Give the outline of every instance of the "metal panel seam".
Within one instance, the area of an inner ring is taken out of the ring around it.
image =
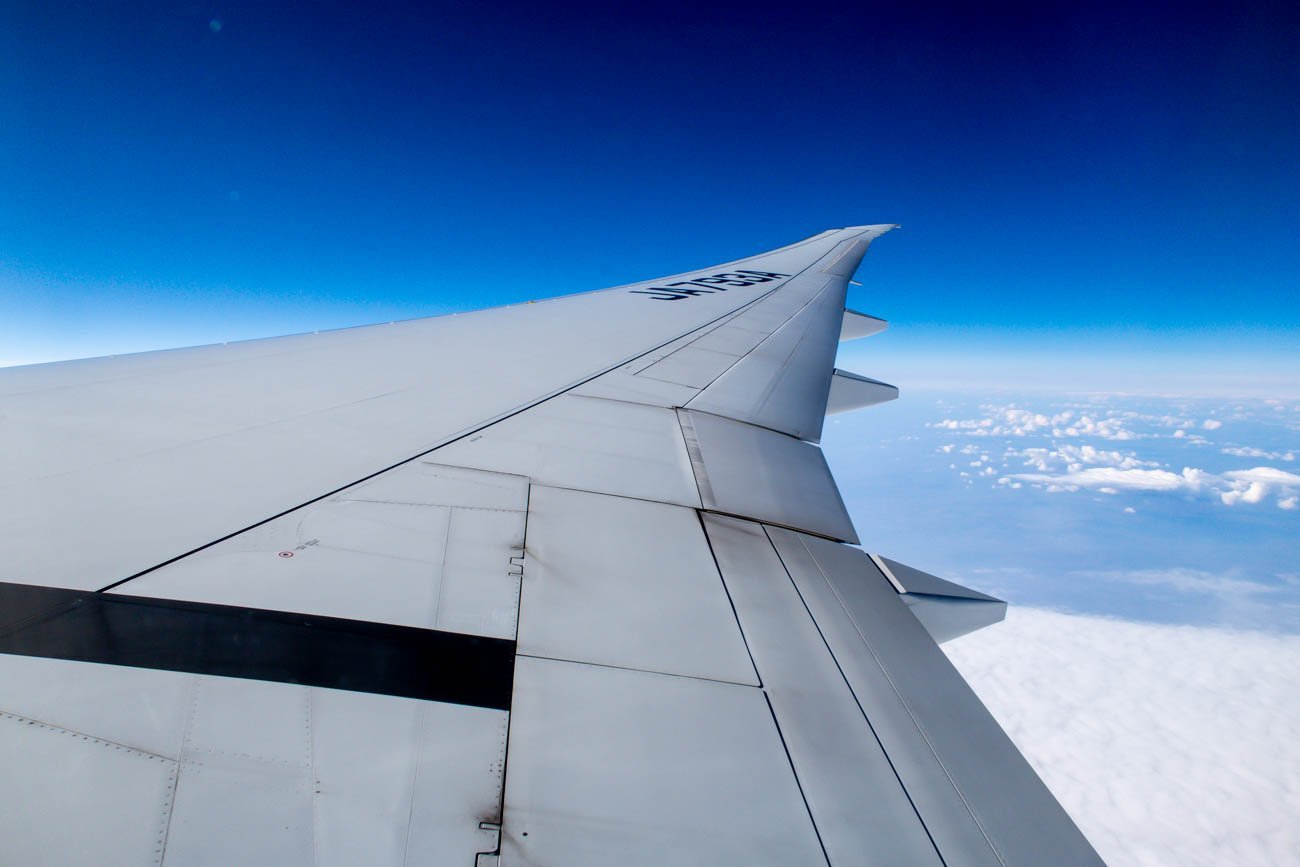
[[[410,780],[410,799],[405,837],[403,842],[402,855],[402,864],[406,865],[409,855],[409,850],[411,839],[411,830],[414,824],[415,806],[421,767],[423,763],[424,751],[421,746],[424,741],[424,735],[428,720],[428,707],[423,705],[417,709],[418,719],[413,740],[414,751],[415,755]]]
[[[733,680],[648,668],[600,662],[583,659],[576,659],[555,655],[546,655],[538,653],[517,653],[515,657],[568,664],[589,666],[616,671],[626,671],[678,678],[709,683],[725,684],[750,688],[761,688],[749,683],[741,683]]]
[[[501,763],[499,794],[499,805],[497,815],[499,824],[496,849],[490,853],[479,853],[500,856],[503,841],[506,835],[505,820],[505,797],[508,779],[511,735],[514,723],[514,713],[507,711],[505,740]],[[528,546],[528,530],[533,483],[529,482],[525,496],[524,525],[522,541],[520,572],[516,605],[516,619],[515,628],[517,657],[519,626],[521,618],[524,583],[526,579]],[[517,686],[516,681],[519,676],[519,667],[516,663],[512,672],[511,707],[514,708],[514,696]]]
[[[757,346],[751,352],[755,351],[768,341],[792,324],[796,318],[804,312],[807,308],[820,301],[825,294],[831,289],[836,280],[832,276],[813,297],[781,326],[770,334]],[[790,361],[803,345],[809,329],[814,323],[809,322],[798,339],[791,347],[782,362],[782,373],[788,368]],[[756,410],[762,410],[767,404],[773,393],[781,383],[781,378],[773,377],[766,385],[756,405]]]
[[[166,857],[167,846],[170,841],[170,826],[175,811],[176,795],[179,789],[179,777],[184,766],[198,711],[198,693],[200,679],[198,675],[190,675],[188,686],[190,705],[183,729],[180,746],[178,753],[177,771],[172,786],[172,792],[161,849],[158,859],[159,864],[163,863]]]
[[[914,812],[941,863],[946,865],[947,863],[943,853],[939,848],[924,818],[921,814],[906,784],[903,780],[896,767],[892,758],[880,738],[870,718],[845,674],[841,665],[826,639],[820,624],[818,624],[791,573],[789,568],[781,554],[780,549],[771,538],[766,523],[762,525],[764,534],[785,571],[809,618],[813,624],[827,651],[834,663],[845,685],[868,726],[880,749],[881,753],[885,758],[898,783]],[[820,572],[821,568],[820,564],[807,548],[804,544],[805,549]],[[823,572],[822,574],[823,580],[826,580]],[[802,538],[799,543],[803,545]],[[839,599],[838,594],[835,598]],[[983,833],[982,827],[980,832]],[[1002,860],[999,855],[999,860]],[[855,622],[855,629],[857,625]],[[892,681],[890,681],[892,687]]]
[[[315,731],[313,727],[313,707],[315,691],[307,687],[304,697],[305,721],[309,778],[311,806],[311,836],[313,865],[320,863],[320,828],[319,803],[320,799],[319,772],[316,764]]]
[[[704,509],[696,510],[701,528],[720,582],[732,611],[736,626],[750,660],[757,684],[758,689],[764,689],[762,676],[753,657],[749,642],[742,625],[732,595],[725,578],[704,519]]]
[[[751,303],[739,308],[728,315],[732,318],[738,317],[742,312],[751,307],[758,302],[771,296],[781,290],[790,286],[792,282],[798,279],[816,267],[820,263],[833,254],[838,247],[846,243],[859,241],[865,232],[861,232],[841,242],[834,247],[824,255],[793,275],[787,279],[779,286],[753,300]],[[818,291],[814,294],[813,298],[801,305],[799,309],[795,311],[776,329],[770,332],[757,344],[716,376],[708,383],[697,392],[696,396],[691,399],[692,401],[705,391],[710,386],[756,349],[769,339],[778,331],[785,327],[793,319],[826,290],[837,277],[837,275],[831,275]],[[726,316],[721,318],[708,324],[718,328],[725,323]],[[692,345],[697,341],[707,335],[708,332],[706,332],[679,349]],[[639,375],[645,370],[664,359],[659,359],[640,371],[636,371],[633,375]],[[839,261],[851,247],[849,247],[836,258],[835,262]],[[737,264],[740,262],[749,260],[737,260],[737,262],[725,264]],[[824,272],[826,268],[821,268],[818,272]],[[813,240],[811,237],[803,243]],[[835,263],[831,263],[824,267],[829,267]],[[869,249],[870,242],[866,245]],[[665,357],[664,358],[670,357],[672,353]],[[687,401],[688,406],[691,401]],[[814,237],[823,237],[819,235]],[[848,278],[843,278],[847,281]]]
[[[697,394],[687,402],[687,406],[702,395],[720,379],[742,362],[780,331],[784,329],[810,305],[816,301],[837,278],[832,276],[827,278],[825,283],[817,290],[811,298],[792,313],[775,329],[770,332],[750,350],[738,358],[701,388]],[[766,298],[778,291],[787,287],[796,279],[804,275],[818,263],[814,263],[793,276],[781,286],[761,298]]]
[[[699,444],[698,436],[688,413],[684,413],[682,409],[678,407],[675,411],[691,465],[702,507],[707,503],[716,501],[707,470]]]
[[[927,732],[915,715],[906,699],[898,688],[888,670],[882,663],[857,621],[849,610],[834,584],[828,579],[820,562],[801,537],[799,542],[811,560],[817,566],[818,571],[853,626],[876,665],[904,708],[916,729],[953,789],[988,845],[991,851],[1001,864],[1005,865],[1006,861],[1002,853],[988,833],[976,812],[949,771],[942,757],[936,749]],[[857,700],[856,693],[854,693],[855,701]],[[779,557],[780,553],[778,548],[777,552]],[[850,690],[852,693],[852,687],[850,683]],[[921,822],[924,826],[924,818]],[[942,860],[942,852],[939,856]]]
[[[903,595],[907,591],[883,561],[878,554],[869,552],[865,552],[898,593]],[[836,598],[840,599],[837,593]],[[857,625],[855,621],[855,630]],[[843,604],[841,600],[842,608]]]
[[[769,695],[766,690],[762,689],[762,693],[772,719],[773,725],[776,730],[792,774],[816,836],[824,858],[829,866],[830,858],[818,826],[798,775],[783,732],[780,725]]]
[[[75,729],[7,711],[0,710],[0,719],[10,719],[21,724],[32,725],[64,733],[118,749],[168,762],[178,763],[177,759],[155,752],[97,736]]]
[[[692,408],[685,406],[677,409],[699,414],[713,416],[737,423],[760,429],[801,442],[807,443],[820,448],[820,443],[802,439],[787,432],[766,426],[752,421],[739,419],[702,409]]]
[[[861,240],[861,235],[841,242],[837,247],[843,246],[844,248],[832,261],[828,263],[820,270],[824,273],[834,273],[830,270],[837,266],[839,262],[855,251],[856,244]],[[869,240],[863,250],[864,256],[870,245]],[[833,248],[828,256],[834,253],[836,248]],[[847,281],[851,275],[843,275]]]
[[[332,490],[218,538],[99,588],[96,592],[106,592],[144,575],[298,510],[336,495],[397,468],[414,462],[445,446],[470,436],[505,420],[567,393],[631,362],[695,332],[709,327],[767,297],[783,287],[775,288],[737,308],[633,356],[626,357],[581,380],[490,419],[476,426],[452,435],[420,452]]]

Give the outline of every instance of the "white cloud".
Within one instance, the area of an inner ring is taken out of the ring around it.
[[[1260,458],[1273,460],[1294,461],[1296,456],[1294,451],[1269,451],[1254,447],[1226,447],[1219,450],[1224,454],[1241,457]]]
[[[1071,486],[1078,488],[1090,488],[1109,487],[1131,490],[1166,491],[1189,489],[1199,485],[1196,474],[1202,472],[1188,468],[1181,474],[1165,470],[1123,469],[1111,467],[1096,467],[1062,474],[1011,474],[1011,478],[1058,487]]]
[[[1129,469],[1144,467],[1158,467],[1160,462],[1140,460],[1134,453],[1100,449],[1088,444],[1078,445],[1066,443],[1050,448],[1033,448],[1019,449],[1009,448],[1004,454],[1004,458],[1023,458],[1025,466],[1032,466],[1041,471],[1049,471],[1055,464],[1064,464],[1071,467],[1071,472],[1075,471],[1074,467],[1082,468],[1082,465],[1101,465]]]
[[[1167,437],[1203,444],[1209,441],[1194,431],[1200,430],[1211,431],[1220,429],[1224,423],[1221,418],[1205,418],[1198,421],[1194,416],[1152,412],[1141,412],[1107,405],[1107,400],[1099,396],[1091,402],[1074,404],[1073,408],[1058,412],[1041,412],[1023,408],[1013,404],[983,404],[978,408],[982,418],[968,419],[948,418],[929,426],[973,436],[1004,436],[1008,437],[1049,436],[1059,439],[1078,438],[1092,438],[1117,441]],[[1248,419],[1243,406],[1231,413],[1231,406],[1215,412],[1229,411],[1231,419]]]
[[[1198,468],[1184,467],[1181,473],[1155,469],[1124,469],[1116,467],[1096,467],[1085,469],[1072,465],[1063,473],[1010,474],[1009,478],[1032,483],[1043,487],[1049,492],[1109,489],[1156,492],[1183,492],[1189,494],[1212,493],[1225,505],[1256,504],[1275,494],[1282,509],[1294,508],[1283,504],[1300,492],[1300,475],[1270,467],[1258,467],[1247,470],[1230,471],[1217,475]]]
[[[1006,622],[944,645],[945,650],[1101,854],[1112,865],[1273,865],[1300,861],[1300,703],[1300,637],[1188,627],[1149,625],[1012,607]]]
[[[1226,478],[1252,482],[1256,481],[1284,485],[1300,485],[1300,475],[1275,468],[1267,467],[1257,467],[1247,470],[1228,471],[1222,475]]]

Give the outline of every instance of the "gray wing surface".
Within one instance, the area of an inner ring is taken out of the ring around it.
[[[293,337],[0,370],[0,768],[0,863],[335,864],[1094,864],[1099,858],[935,643],[1002,619],[1004,603],[858,548],[859,539],[818,445],[824,417],[896,397],[897,388],[833,368],[837,341],[880,332],[883,321],[845,309],[846,287],[871,242],[893,226],[835,229],[773,252],[659,280],[480,312]]]

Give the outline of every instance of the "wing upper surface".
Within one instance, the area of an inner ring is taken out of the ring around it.
[[[89,851],[123,862],[626,863],[1093,863],[1093,851],[943,657],[900,593],[856,547],[857,535],[816,442],[828,404],[847,282],[882,225],[832,231],[763,256],[603,292],[440,319],[0,373],[7,444],[27,451],[6,468],[5,580],[50,588],[11,591],[0,629],[0,748],[23,780],[22,809],[0,810],[0,853],[76,861]],[[59,837],[41,817],[86,810],[100,819]],[[973,593],[885,560],[908,578],[910,591]],[[41,765],[54,756],[72,771],[53,775]]]
[[[866,229],[832,231],[768,254],[645,283],[492,310],[269,340],[0,370],[5,419],[0,431],[1,551],[9,578],[85,589],[108,585],[449,442],[688,335],[784,287],[840,243]],[[80,545],[51,545],[65,527],[77,527]]]

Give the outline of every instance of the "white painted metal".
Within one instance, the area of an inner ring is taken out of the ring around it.
[[[699,507],[700,499],[674,412],[665,408],[563,394],[432,453],[429,460],[528,476],[537,483]]]
[[[712,395],[704,399],[714,404],[707,410],[745,420],[815,439],[819,432],[823,413],[815,409],[826,390],[824,382],[835,340],[811,339],[806,332],[811,321],[804,308],[832,283],[842,299],[845,276],[855,270],[869,242],[883,227],[874,227],[858,239],[843,241],[777,292],[765,296],[721,322],[647,355],[641,366],[627,366],[637,376],[627,377],[624,370],[612,371],[575,390],[575,394],[613,398],[678,408],[726,374],[731,385],[715,387]],[[835,332],[843,306],[825,312],[826,331]]]
[[[206,677],[195,679],[198,686],[167,841],[167,863],[357,863],[357,854],[372,863],[473,863],[475,853],[493,849],[494,836],[480,831],[479,822],[496,820],[504,755],[505,713],[475,708],[247,680]]]
[[[745,310],[736,316],[709,330],[696,341],[694,345],[713,351],[740,357],[750,352],[766,338],[770,332],[766,329],[756,328],[744,317]],[[793,291],[791,285],[796,281],[791,281],[779,294]],[[764,304],[767,299],[756,301],[756,305]],[[776,295],[768,297],[774,299]]]
[[[899,597],[937,643],[943,643],[1002,621],[1005,617],[1006,603],[1002,601],[985,601],[956,597],[906,593]]]
[[[475,864],[473,853],[494,851],[499,843],[499,832],[481,827],[485,823],[500,824],[508,724],[507,712],[440,703],[419,703],[414,767],[410,766],[412,793],[403,864]],[[400,747],[376,745],[371,754],[372,762],[359,762],[342,751],[334,755],[352,760],[354,773],[387,786],[404,785],[407,778],[397,773],[390,776],[375,771],[395,764],[404,755]],[[339,804],[334,810],[335,832],[340,836],[349,835],[352,818],[351,804]],[[375,861],[364,854],[369,850],[364,840],[357,840],[352,848],[358,857],[338,857],[339,866]],[[339,727],[334,742],[344,751],[358,732]],[[369,718],[387,725],[388,711],[376,707]],[[386,701],[406,701],[382,697]]]
[[[827,415],[842,413],[864,408],[896,399],[899,394],[898,387],[835,368],[829,390],[829,396],[825,410]]]
[[[181,770],[167,835],[167,864],[307,863],[313,859],[313,807],[315,780],[311,759],[309,687],[213,677],[194,679],[194,717],[187,729]]]
[[[760,524],[708,514],[703,520],[747,641],[822,840],[832,864],[942,864],[905,791],[858,704]]]
[[[868,248],[872,239],[897,226],[875,227],[874,231],[854,238],[841,240],[837,245],[825,258],[824,262],[819,262],[817,270],[822,273],[831,274],[841,278],[846,282],[853,276]]]
[[[316,799],[316,834],[321,864],[474,864],[474,853],[495,850],[497,833],[480,829],[479,822],[499,823],[503,749],[508,714],[498,711],[452,706],[377,695],[358,696],[333,690],[312,690],[313,744],[316,776],[321,781]]]
[[[887,329],[889,323],[882,319],[847,308],[844,312],[839,341],[845,341],[863,338],[880,333]]]
[[[935,754],[872,651],[841,606],[838,596],[801,540],[801,534],[769,527],[766,533],[774,543],[787,572],[842,673],[872,727],[873,734],[888,755],[894,775],[900,780],[939,851],[946,858],[962,864],[997,864],[997,858],[973,814],[948,779],[940,758]],[[888,601],[896,617],[905,611],[894,598]],[[860,582],[873,580],[868,574],[859,578]]]
[[[310,613],[513,639],[520,583],[512,559],[522,555],[528,483],[523,477],[417,461],[398,468],[327,499],[302,508],[119,586],[117,593]]]
[[[882,225],[828,232],[778,251],[649,283],[465,315],[214,347],[0,370],[0,552],[9,580],[94,589],[232,536],[121,587],[122,592],[280,608],[510,637],[518,610],[518,559],[530,480],[541,485],[528,564],[538,617],[521,637],[539,652],[598,664],[519,656],[505,816],[499,815],[508,715],[499,711],[273,683],[0,655],[0,762],[12,781],[0,789],[0,862],[472,864],[498,843],[490,824],[505,819],[501,863],[816,863],[824,858],[807,804],[822,824],[825,848],[838,863],[934,861],[934,849],[900,794],[906,788],[948,863],[1091,863],[1091,850],[905,607],[918,592],[895,594],[859,551],[815,537],[711,514],[705,517],[765,685],[756,679],[691,507],[748,517],[837,539],[857,538],[818,448],[808,406],[826,396],[834,332],[845,333],[841,287]],[[799,276],[672,300],[655,285],[744,268]],[[693,400],[761,426],[679,407]]]
[[[383,474],[361,484],[349,488],[339,494],[338,499],[344,500],[424,506],[452,506],[468,509],[523,512],[527,509],[528,489],[527,480],[519,476],[438,464],[433,460],[425,459]]]
[[[427,509],[393,504],[326,501],[290,514],[119,586],[114,593],[177,599],[354,618],[429,628],[436,614],[441,556],[448,543],[446,533],[449,509]]]
[[[526,657],[518,661],[510,740],[501,865],[717,865],[721,864],[804,865],[825,862],[763,693],[755,687]]]
[[[16,655],[0,654],[0,710],[25,718],[35,719],[63,729],[90,734],[104,740],[147,753],[174,759],[180,758],[185,723],[191,711],[190,674]]]
[[[674,408],[683,405],[698,393],[698,389],[685,385],[640,376],[625,367],[596,378],[570,391],[571,395],[611,399]]]
[[[956,583],[938,577],[894,560],[875,554],[868,554],[870,558],[900,593],[914,593],[941,596],[948,596],[988,602],[1001,602],[996,598]]]
[[[0,864],[158,864],[165,850],[165,863],[473,864],[475,854],[496,848],[496,832],[480,829],[480,822],[499,822],[508,714],[500,711],[337,690],[0,654],[0,762],[8,782],[0,788]]]
[[[740,355],[689,345],[643,369],[636,374],[641,378],[687,386],[697,390],[705,387],[739,360]]]
[[[783,434],[706,413],[683,410],[678,413],[705,509],[751,518],[853,542],[858,538],[819,447]]]
[[[1007,605],[1003,601],[875,554],[868,554],[873,563],[888,580],[912,613],[936,642],[942,643],[1004,620]]]
[[[775,527],[767,530],[808,607],[947,863],[1060,864],[1100,864],[1096,853],[917,620],[902,615],[906,608],[896,592],[863,551]]]
[[[636,500],[536,486],[532,487],[528,525],[528,556],[523,585],[518,648],[524,654],[757,685],[757,679],[695,509]]]
[[[721,318],[783,284],[777,281],[669,302],[633,292],[656,282],[481,312],[240,344],[0,370],[6,422],[0,429],[0,555],[12,580],[82,588],[101,587],[286,511],[585,381]],[[819,236],[782,250],[669,278],[686,280],[737,267],[794,275],[846,239],[873,230],[857,227]]]
[[[826,410],[826,401],[834,364],[840,312],[843,308],[845,281],[841,278],[824,278],[820,280],[824,287],[809,303],[747,355],[715,380],[686,406],[691,408],[748,422],[812,441],[819,440]]]
[[[642,371],[692,343],[708,330],[709,326],[664,345],[632,361],[578,386],[567,393],[574,395],[619,400],[673,408],[682,404],[698,393],[699,389],[691,386],[637,375]],[[733,314],[720,321],[725,322],[734,318]]]
[[[40,721],[0,713],[0,768],[4,768],[4,785],[0,787],[0,863],[8,865],[159,864],[177,768],[175,761],[62,729]]]

